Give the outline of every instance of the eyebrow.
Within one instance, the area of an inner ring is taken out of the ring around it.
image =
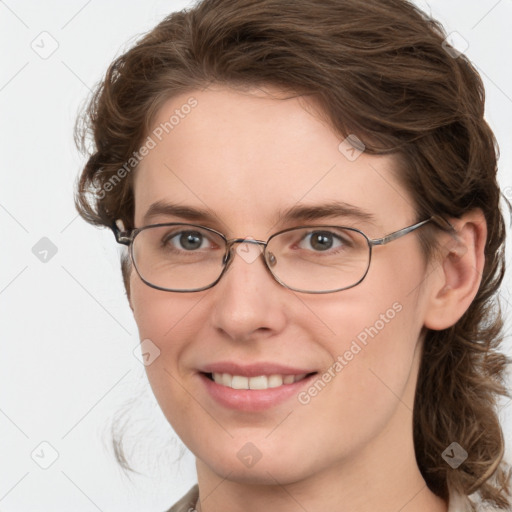
[[[316,205],[308,205],[298,204],[278,212],[277,219],[277,224],[285,224],[294,221],[312,221],[329,218],[343,217],[353,219],[376,226],[376,219],[375,215],[359,207],[340,201],[333,201],[328,202]],[[143,225],[148,225],[152,219],[158,216],[170,216],[193,222],[219,222],[219,218],[214,211],[208,208],[200,208],[177,204],[164,201],[157,201],[149,207],[143,218]]]

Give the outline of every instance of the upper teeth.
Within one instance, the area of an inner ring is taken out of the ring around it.
[[[235,375],[224,373],[212,373],[213,379],[216,383],[235,389],[256,389],[260,390],[277,387],[286,384],[290,384],[304,378],[308,374],[292,375],[282,375],[276,374],[267,376],[265,375],[250,377]]]

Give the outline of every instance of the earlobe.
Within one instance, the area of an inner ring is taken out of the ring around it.
[[[459,218],[449,220],[457,232],[452,234],[443,233],[440,239],[440,251],[437,260],[433,262],[434,268],[430,277],[429,296],[424,323],[425,327],[435,330],[441,330],[452,326],[458,321],[469,307],[476,295],[480,285],[485,259],[484,251],[487,234],[487,228],[485,218],[481,210],[477,209],[466,214]]]

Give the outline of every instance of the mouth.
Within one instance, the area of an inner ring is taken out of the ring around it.
[[[226,373],[213,372],[209,373],[205,372],[200,372],[207,378],[218,385],[236,390],[266,390],[290,385],[299,382],[319,373],[315,372],[297,374],[275,374],[251,376],[251,377]]]
[[[209,363],[196,371],[202,388],[217,404],[224,408],[245,412],[260,412],[273,409],[281,404],[292,404],[302,389],[310,385],[319,373],[318,369],[314,369],[309,365],[298,365],[292,366],[270,361],[261,361],[248,363],[230,360]]]

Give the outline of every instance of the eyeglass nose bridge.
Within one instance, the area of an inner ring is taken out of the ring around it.
[[[222,264],[227,268],[232,261],[232,257],[233,248],[235,244],[242,244],[244,243],[263,246],[262,256],[266,266],[267,266],[270,271],[270,265],[275,264],[275,256],[271,253],[267,254],[266,250],[269,243],[265,241],[247,238],[234,238],[226,241],[226,251],[222,261]],[[272,260],[266,261],[268,256]]]

